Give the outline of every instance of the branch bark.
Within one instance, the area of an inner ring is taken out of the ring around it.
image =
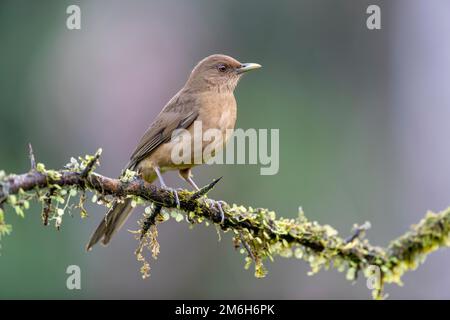
[[[328,225],[321,225],[314,221],[308,221],[301,211],[297,219],[289,219],[277,218],[274,212],[261,208],[253,208],[223,203],[225,218],[221,225],[221,212],[202,198],[219,181],[217,180],[196,193],[183,190],[179,192],[180,210],[185,213],[191,222],[198,223],[209,221],[215,224],[224,231],[232,231],[235,235],[234,240],[236,247],[242,247],[242,253],[247,253],[247,264],[255,263],[255,275],[261,277],[266,273],[261,261],[267,258],[272,259],[277,255],[288,257],[294,256],[308,261],[311,266],[311,273],[315,273],[324,268],[335,267],[342,271],[347,269],[347,279],[355,280],[359,272],[372,281],[373,294],[375,298],[383,298],[383,284],[388,283],[401,284],[401,277],[406,271],[415,269],[429,253],[443,247],[450,245],[450,208],[436,214],[429,212],[424,219],[402,236],[394,240],[385,248],[371,245],[364,237],[364,232],[367,228],[367,224],[355,228],[355,234],[345,239],[339,236],[336,230]],[[177,204],[171,192],[148,183],[138,176],[132,176],[125,179],[113,179],[93,172],[100,154],[88,156],[80,163],[72,161],[72,166],[58,171],[48,170],[41,164],[35,165],[34,156],[31,156],[32,168],[29,172],[18,175],[11,175],[0,178],[0,205],[7,203],[15,207],[21,207],[26,199],[22,201],[15,197],[22,195],[29,195],[39,191],[74,189],[83,192],[90,190],[102,198],[109,197],[116,199],[134,197],[153,203],[168,210],[176,209]],[[41,196],[38,200],[43,202],[49,200]]]

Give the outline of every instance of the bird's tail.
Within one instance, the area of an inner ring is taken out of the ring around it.
[[[120,202],[114,201],[112,208],[108,212],[95,231],[91,237],[89,242],[86,247],[88,251],[92,249],[93,246],[101,240],[103,245],[107,245],[114,233],[120,229],[130,215],[133,209],[131,205],[131,199],[125,199],[124,202]]]

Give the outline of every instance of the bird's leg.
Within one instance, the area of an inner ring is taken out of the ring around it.
[[[154,169],[157,175],[160,182],[161,187],[166,190],[171,191],[174,196],[176,203],[178,209],[180,207],[180,203],[178,193],[175,189],[168,187],[165,183],[159,168],[160,167],[154,166]]]
[[[188,170],[180,170],[180,176],[187,182],[197,191],[201,190],[200,189],[197,185],[192,178],[192,175],[190,169],[186,169]],[[220,224],[223,224],[225,217],[224,212],[222,206],[223,201],[219,200],[217,201],[210,199],[205,196],[203,196],[205,203],[211,204],[217,207],[221,215],[221,220]]]
[[[185,180],[197,191],[201,190],[200,189],[193,180],[191,176],[188,176]]]

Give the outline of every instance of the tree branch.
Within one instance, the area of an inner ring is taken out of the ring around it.
[[[321,225],[314,221],[308,221],[301,210],[297,219],[276,218],[275,212],[265,209],[223,204],[225,219],[221,225],[221,214],[216,206],[210,206],[203,196],[216,185],[218,179],[195,193],[184,190],[178,192],[181,210],[192,223],[212,222],[224,231],[234,232],[234,244],[241,249],[241,253],[246,254],[247,267],[254,262],[256,277],[263,277],[266,273],[262,263],[267,257],[272,261],[274,256],[294,257],[306,260],[311,266],[310,274],[316,273],[323,268],[334,267],[341,271],[347,270],[347,279],[355,280],[359,272],[363,272],[364,276],[371,280],[374,298],[384,298],[383,287],[385,283],[394,283],[401,284],[401,277],[406,271],[415,269],[425,258],[431,252],[450,245],[450,208],[436,214],[430,212],[408,232],[393,241],[385,248],[371,245],[363,236],[370,224],[355,227],[355,234],[345,239],[340,237],[335,229],[328,225]],[[127,170],[120,179],[114,179],[92,172],[100,156],[100,152],[84,158],[74,159],[61,171],[47,170],[40,162],[37,166],[30,146],[32,169],[27,173],[16,175],[0,175],[0,205],[10,204],[18,214],[23,213],[29,200],[34,199],[47,204],[44,209],[49,211],[51,202],[64,203],[67,196],[75,196],[77,192],[81,192],[79,207],[84,211],[83,202],[85,198],[84,191],[89,190],[95,192],[96,202],[108,206],[112,200],[132,197],[137,204],[154,203],[157,210],[154,215],[146,216],[143,229],[145,233],[139,232],[140,241],[151,226],[168,218],[155,219],[163,207],[174,216],[179,214],[176,208],[177,204],[171,192],[148,183],[142,179],[134,172]],[[57,205],[52,216],[46,216],[59,227],[65,208],[61,209]],[[0,208],[0,237],[10,231],[4,221],[3,210]],[[156,255],[159,249],[155,250],[155,230],[151,240],[152,252]]]

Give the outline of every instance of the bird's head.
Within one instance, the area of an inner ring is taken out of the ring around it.
[[[222,92],[233,92],[239,80],[243,74],[251,70],[257,69],[261,67],[261,65],[254,63],[242,63],[233,58],[232,57],[220,54],[215,54],[205,58],[198,63],[191,73],[187,83],[190,88],[198,90],[212,90]]]

